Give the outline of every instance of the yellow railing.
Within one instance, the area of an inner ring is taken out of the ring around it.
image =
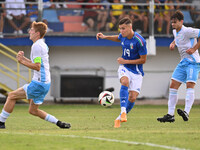
[[[8,47],[0,43],[0,53],[7,57],[8,58],[12,60],[16,63],[17,67],[17,71],[15,71],[7,66],[1,63],[0,62],[0,67],[1,67],[8,71],[8,72],[5,71],[0,68],[0,72],[7,76],[8,77],[16,81],[17,83],[17,88],[21,87],[20,86],[20,79],[22,79],[27,82],[31,82],[31,69],[28,69],[28,78],[21,75],[20,72],[20,64],[17,60],[16,58],[17,52],[16,52]],[[6,87],[1,87],[5,90],[9,92]],[[7,73],[9,72],[12,74]],[[3,48],[4,50],[1,49]],[[3,85],[2,83],[1,85]],[[9,54],[10,53],[12,54]],[[12,56],[13,55],[15,56]]]

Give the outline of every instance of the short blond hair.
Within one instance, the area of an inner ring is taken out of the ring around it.
[[[46,24],[43,22],[36,22],[34,21],[31,26],[35,29],[35,32],[39,32],[40,34],[40,38],[43,38],[45,35],[47,31],[47,27],[48,28]]]

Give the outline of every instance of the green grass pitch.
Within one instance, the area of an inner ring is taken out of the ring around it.
[[[30,115],[28,112],[28,105],[17,105],[16,106],[13,112],[6,122],[6,129],[0,129],[0,150],[69,150],[143,150],[163,150],[168,149],[181,150],[185,149],[198,150],[200,149],[200,105],[194,105],[191,111],[189,121],[185,123],[179,115],[176,112],[175,117],[175,123],[160,123],[155,119],[167,113],[167,106],[161,105],[157,106],[149,105],[136,105],[128,115],[128,120],[126,123],[122,123],[121,127],[117,129],[113,128],[114,120],[120,113],[120,105],[114,105],[110,108],[105,108],[99,105],[90,105],[86,104],[82,105],[64,105],[60,104],[52,105],[42,105],[40,108],[62,120],[71,123],[72,126],[70,130],[64,129],[60,129],[55,125]],[[177,108],[182,108],[185,106],[177,106]],[[0,105],[0,110],[2,109],[3,105]]]

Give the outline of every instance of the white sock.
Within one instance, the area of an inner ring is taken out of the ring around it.
[[[0,122],[5,122],[8,117],[10,116],[10,113],[7,112],[3,109],[0,115]]]
[[[192,88],[188,88],[186,91],[185,107],[185,108],[184,112],[185,110],[189,116],[189,113],[191,109],[194,102],[194,97],[195,99],[194,93],[194,89]]]
[[[53,116],[49,114],[47,114],[47,116],[45,118],[46,121],[56,124],[58,120],[58,119]]]
[[[121,107],[121,114],[115,119],[117,120],[121,120],[121,115],[124,111],[126,114],[126,107]]]
[[[168,107],[168,114],[173,115],[174,115],[175,108],[178,101],[178,92],[177,94],[178,90],[170,88],[169,90],[169,94]]]
[[[124,111],[126,114],[126,107],[121,107],[121,115]]]

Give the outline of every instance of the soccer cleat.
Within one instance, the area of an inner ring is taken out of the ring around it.
[[[121,122],[127,122],[127,116],[125,112],[124,111],[121,115]]]
[[[119,128],[120,126],[121,121],[119,120],[115,120],[114,123],[114,128]]]
[[[189,119],[189,115],[187,114],[188,113],[180,109],[177,109],[177,113],[178,113],[180,117],[181,115],[184,121],[188,121]]]
[[[65,127],[65,129],[69,129],[71,127],[70,123],[67,123],[59,121],[56,123],[57,126],[64,129]]]
[[[0,129],[5,129],[5,123],[4,122],[0,122]]]
[[[170,123],[175,121],[174,114],[173,116],[168,114],[166,115],[162,116],[164,117],[158,118],[157,117],[157,121],[164,122],[165,123],[166,122],[170,122]]]

